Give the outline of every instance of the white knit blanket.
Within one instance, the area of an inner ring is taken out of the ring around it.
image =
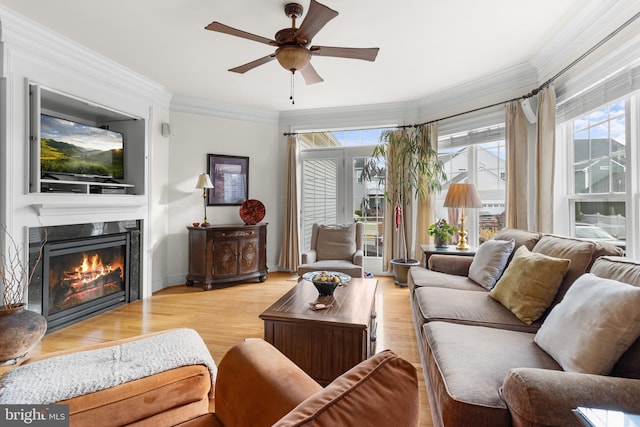
[[[23,365],[12,370],[0,377],[0,404],[48,404],[106,389],[128,382],[180,367],[191,365],[206,365],[210,371],[212,384],[216,383],[217,367],[203,340],[195,330],[185,328],[168,331],[164,333],[110,347],[68,354]]]

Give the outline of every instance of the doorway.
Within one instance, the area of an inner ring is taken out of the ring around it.
[[[364,222],[364,271],[375,273],[382,273],[382,262],[384,211],[384,188],[379,184],[379,179],[367,180],[363,179],[362,171],[365,165],[370,159],[373,148],[369,146],[329,148],[305,150],[301,152],[301,210],[300,214],[302,231],[301,236],[302,252],[310,247],[311,231],[313,223],[338,224],[352,222]]]

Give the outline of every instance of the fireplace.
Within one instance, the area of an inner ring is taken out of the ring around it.
[[[30,265],[39,262],[29,288],[29,308],[38,311],[47,319],[49,332],[79,321],[137,299],[139,295],[140,248],[140,229],[138,221],[125,221],[112,223],[98,223],[30,229]]]

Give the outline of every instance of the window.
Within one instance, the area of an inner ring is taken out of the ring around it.
[[[571,132],[570,147],[572,158],[573,181],[572,186],[573,190],[570,195],[571,205],[574,213],[572,227],[573,235],[580,238],[607,241],[626,249],[626,192],[627,170],[627,146],[628,100],[622,99],[602,106],[572,121],[570,125]]]
[[[625,145],[625,101],[618,101],[612,104],[604,106],[578,119],[573,121],[573,159],[574,181],[574,194],[583,194],[625,193],[626,156]]]
[[[450,220],[448,210],[443,205],[449,183],[462,183],[466,182],[475,184],[483,202],[483,208],[477,209],[465,210],[466,217],[465,230],[469,232],[468,241],[472,246],[476,246],[487,240],[492,239],[505,225],[505,155],[504,123],[475,129],[440,136],[438,145],[439,157],[444,163],[448,181],[443,184],[443,190],[436,198],[436,217]]]

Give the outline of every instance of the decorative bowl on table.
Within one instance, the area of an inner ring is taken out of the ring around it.
[[[302,274],[303,280],[311,281],[319,292],[320,296],[331,296],[337,287],[351,280],[351,276],[343,273],[330,271],[315,271]]]

